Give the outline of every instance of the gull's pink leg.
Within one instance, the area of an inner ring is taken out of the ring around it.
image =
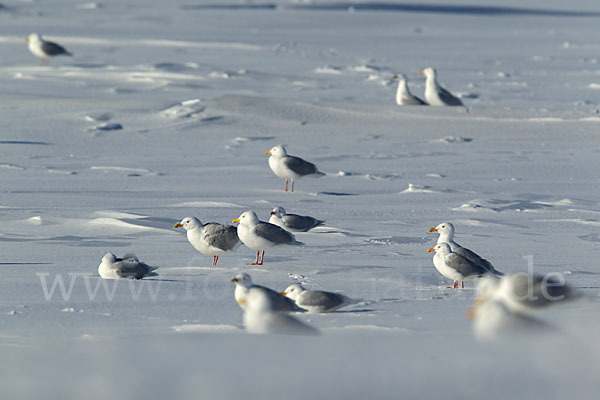
[[[285,182],[285,190],[287,193],[288,189],[288,180],[286,177]]]
[[[294,181],[292,178],[291,188],[291,192],[294,192]]]
[[[213,264],[212,264],[213,266],[217,265],[218,260],[218,256],[213,256]]]
[[[447,288],[453,289],[457,289],[458,287],[458,281],[454,281],[454,286],[448,286]]]
[[[259,255],[260,251],[258,250],[256,254],[256,261],[254,263],[246,264],[249,265],[262,265],[260,264],[259,263]]]
[[[461,281],[461,286],[463,290],[464,288],[464,281]]]
[[[260,261],[257,265],[263,265],[264,258],[264,254],[265,252],[263,249]]]

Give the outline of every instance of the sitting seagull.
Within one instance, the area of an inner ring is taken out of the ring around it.
[[[245,273],[239,273],[230,281],[236,284],[234,296],[237,303],[243,310],[247,310],[247,297],[250,292],[259,291],[263,292],[270,300],[273,312],[305,312],[306,310],[300,307],[292,300],[269,288],[254,284],[249,274]]]
[[[491,273],[489,270],[480,265],[474,263],[468,259],[452,251],[448,243],[439,243],[433,248],[428,249],[429,253],[435,251],[436,253],[433,259],[433,263],[436,269],[445,277],[454,281],[454,286],[449,288],[457,289],[459,279],[461,282],[461,287],[464,288],[464,280],[472,280]]]
[[[398,80],[398,86],[396,94],[396,101],[397,105],[427,105],[427,103],[418,97],[413,95],[410,91],[407,85],[407,81],[406,76],[402,74],[393,75],[392,79]]]
[[[425,75],[426,77],[425,99],[430,106],[464,106],[462,100],[452,94],[437,83],[437,72],[434,68],[428,67],[418,73],[421,75]]]
[[[198,218],[192,217],[185,217],[181,222],[176,224],[174,228],[184,227],[187,232],[187,238],[190,244],[197,250],[203,254],[209,256],[213,256],[213,266],[217,265],[219,256],[234,250],[241,244],[237,234],[237,227],[215,223],[210,223],[202,224]]]
[[[271,169],[277,176],[285,180],[285,191],[288,191],[288,180],[291,180],[291,192],[294,192],[294,181],[306,176],[320,177],[326,174],[319,171],[315,165],[298,157],[288,155],[286,149],[283,145],[278,145],[269,150],[264,153],[270,155],[268,162]]]
[[[285,209],[282,207],[275,207],[270,213],[269,223],[277,225],[291,232],[306,232],[318,226],[322,225],[326,221],[319,220],[310,216],[302,216],[294,214],[287,214]]]
[[[444,221],[434,228],[429,229],[429,232],[438,232],[439,236],[437,240],[437,244],[443,243],[447,243],[450,245],[452,252],[456,253],[468,259],[472,262],[480,266],[489,270],[489,272],[495,275],[503,275],[503,273],[496,270],[492,264],[487,260],[481,257],[474,252],[460,245],[453,240],[455,231],[453,224]]]
[[[297,305],[305,309],[310,313],[320,313],[331,312],[348,305],[356,304],[360,301],[348,297],[342,294],[338,293],[316,290],[307,290],[299,284],[294,284],[287,287],[281,294],[288,297],[296,302]]]
[[[252,249],[257,250],[256,261],[248,265],[263,265],[265,249],[283,245],[290,245],[301,246],[305,244],[298,242],[293,234],[278,226],[267,222],[260,221],[255,213],[251,211],[246,211],[231,222],[235,223],[239,222],[238,231],[238,235],[243,244]],[[259,254],[262,249],[262,255],[259,263]]]
[[[248,333],[259,334],[278,334],[301,335],[316,335],[320,332],[313,327],[288,314],[278,312],[274,310],[274,304],[266,293],[262,291],[250,291],[247,297],[247,307],[244,311],[243,320],[244,327]]]
[[[105,279],[125,279],[129,278],[134,279],[142,279],[143,277],[156,276],[159,274],[155,272],[152,272],[159,268],[157,267],[150,266],[138,260],[134,255],[130,254],[125,255],[123,258],[117,258],[113,253],[107,253],[102,259],[102,261],[98,268],[98,272],[101,277]]]
[[[61,55],[72,56],[72,54],[59,44],[52,42],[44,40],[38,33],[32,33],[24,39],[28,43],[28,47],[31,53],[32,53],[36,56],[41,58],[42,65],[48,65],[48,61],[49,57]]]
[[[478,299],[477,297],[476,304],[490,300],[500,302],[512,313],[523,315],[533,315],[542,310],[547,309],[553,305],[563,304],[568,301],[584,297],[563,281],[558,279],[551,274],[544,276],[525,273],[515,273],[515,274],[504,276],[499,279],[495,279],[491,276],[482,278],[479,283],[477,289]]]
[[[509,308],[502,302],[491,299],[487,299],[483,301],[476,301],[474,307],[467,312],[467,317],[473,319],[473,323],[472,327],[476,338],[483,341],[500,340],[512,340],[529,337],[535,340],[539,339],[540,335],[550,333],[555,333],[556,331],[553,327],[538,319],[530,316],[511,312]]]

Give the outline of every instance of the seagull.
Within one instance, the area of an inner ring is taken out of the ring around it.
[[[131,254],[127,254],[122,258],[117,258],[113,253],[108,253],[102,257],[102,261],[98,268],[98,272],[101,277],[105,279],[125,279],[129,278],[134,279],[142,279],[143,277],[156,276],[159,274],[155,272],[152,272],[159,268],[157,267],[150,266],[138,260],[138,258]]]
[[[305,312],[306,310],[300,307],[292,300],[269,288],[254,284],[249,274],[245,273],[239,273],[230,281],[236,284],[234,296],[237,303],[243,310],[247,310],[247,297],[250,292],[259,291],[264,292],[271,302],[272,310],[278,312]]]
[[[28,47],[31,53],[40,58],[42,65],[48,65],[48,61],[49,57],[61,55],[72,56],[72,54],[59,44],[52,42],[44,40],[38,33],[32,33],[24,39],[28,43]]]
[[[433,261],[435,268],[445,277],[454,281],[454,286],[449,288],[457,289],[459,279],[461,282],[461,287],[464,288],[464,280],[472,280],[491,273],[488,269],[474,263],[468,259],[456,253],[452,252],[450,245],[447,243],[439,243],[433,248],[428,249],[428,252],[436,252]]]
[[[267,222],[260,221],[257,215],[252,211],[246,211],[231,222],[235,223],[239,223],[238,230],[238,234],[241,241],[248,247],[257,251],[255,262],[248,265],[263,265],[265,249],[283,245],[288,245],[303,246],[304,244],[296,240],[293,234],[278,226]],[[259,263],[259,255],[262,249],[262,255]]]
[[[305,309],[310,313],[320,313],[331,312],[348,305],[356,304],[361,301],[350,298],[340,293],[316,290],[307,290],[302,286],[298,284],[294,284],[287,287],[281,294],[288,297],[296,302],[297,305]]]
[[[241,244],[237,234],[237,227],[215,223],[210,223],[202,224],[198,218],[192,217],[186,217],[180,222],[174,225],[174,228],[184,227],[187,232],[187,239],[194,248],[203,254],[209,256],[213,256],[213,266],[217,265],[219,256],[234,250]]]
[[[562,280],[552,274],[544,276],[522,272],[504,276],[499,279],[495,279],[491,277],[483,277],[478,284],[476,304],[491,300],[501,303],[512,313],[531,316],[556,304],[563,304],[568,301],[579,299],[583,296]]]
[[[244,311],[243,320],[244,327],[248,333],[259,334],[279,334],[302,335],[316,335],[320,332],[313,327],[288,314],[277,312],[274,310],[274,306],[268,295],[262,291],[250,291],[247,297],[247,307]]]
[[[306,176],[320,177],[326,174],[319,171],[315,165],[298,157],[288,155],[286,149],[283,145],[276,145],[270,150],[265,151],[265,154],[270,155],[268,162],[271,169],[277,176],[285,180],[285,191],[288,192],[288,180],[291,180],[291,192],[294,192],[294,181]]]
[[[453,240],[455,230],[453,224],[448,222],[444,222],[433,228],[429,229],[429,232],[438,232],[440,235],[437,240],[437,244],[443,243],[447,243],[450,245],[452,252],[456,253],[466,258],[470,261],[486,269],[491,273],[495,275],[504,275],[502,272],[495,270],[494,266],[487,260],[482,258],[474,252],[460,245]]]
[[[287,214],[285,209],[282,207],[275,207],[270,213],[269,223],[277,225],[291,232],[306,232],[318,226],[322,225],[326,221],[319,220],[310,216],[304,216],[293,214]]]
[[[475,335],[479,340],[486,341],[490,341],[500,339],[505,339],[512,340],[527,337],[534,339],[538,339],[541,334],[550,333],[555,333],[556,331],[553,327],[538,319],[530,316],[511,312],[509,308],[503,302],[492,299],[488,299],[484,301],[476,301],[474,308],[467,311],[467,318],[473,319],[473,323],[472,327]]]
[[[393,75],[392,79],[398,80],[398,86],[396,94],[396,103],[399,105],[427,105],[427,103],[418,97],[413,95],[410,91],[407,85],[407,81],[406,76],[402,74]]]
[[[433,68],[429,67],[419,72],[419,75],[425,75],[426,79],[425,98],[428,104],[432,106],[464,106],[461,99],[455,96],[437,83],[437,71]]]

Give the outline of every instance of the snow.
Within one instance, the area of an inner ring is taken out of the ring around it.
[[[596,398],[597,384],[593,372],[600,361],[598,306],[600,226],[598,171],[600,107],[597,30],[600,8],[595,0],[511,0],[491,5],[480,0],[455,2],[347,1],[106,1],[3,1],[0,10],[0,155],[0,249],[0,392],[3,398],[302,398],[529,398],[533,399]],[[589,299],[550,310],[542,319],[556,331],[489,343],[477,341],[465,313],[475,300],[474,284],[457,291],[445,289],[449,281],[437,273],[427,250],[438,238],[427,230],[444,220],[455,224],[457,241],[482,255],[503,272],[561,273]],[[275,205],[326,221],[326,225],[296,236],[306,246],[267,250],[263,267],[250,267],[256,252],[242,246],[211,267],[212,260],[195,251],[173,224],[192,214],[207,222],[229,223],[243,211],[252,209],[265,221]],[[323,332],[319,337],[247,335],[242,328],[242,310],[234,303],[231,277],[247,271],[256,283],[280,290],[299,281],[309,289],[338,291],[365,302],[327,315],[296,316]],[[439,107],[396,107],[393,74],[406,73],[412,93],[422,96],[425,81],[416,73],[428,65],[437,68],[441,84],[461,97],[469,110]],[[270,172],[264,152],[280,142],[327,174],[324,178],[298,180],[293,194],[282,192],[282,182]],[[136,281],[105,281],[96,276],[101,257],[108,252],[133,253],[150,265],[159,266],[158,277]],[[23,38],[33,31],[61,44],[75,56],[54,58],[44,67],[28,50]]]

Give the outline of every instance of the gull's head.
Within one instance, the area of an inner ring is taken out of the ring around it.
[[[294,284],[289,286],[283,291],[279,293],[283,295],[293,300],[297,299],[301,292],[305,290],[300,284]]]
[[[106,253],[102,258],[102,262],[108,263],[112,263],[116,262],[116,256],[112,253],[108,252],[110,253]]]
[[[448,243],[440,243],[438,244],[432,248],[428,249],[428,252],[433,252],[435,251],[436,253],[445,254],[451,253],[451,249]]]
[[[252,280],[249,274],[245,273],[240,273],[235,276],[231,281],[232,282],[243,287],[248,288],[252,286]]]
[[[419,75],[423,75],[427,77],[428,78],[433,77],[431,78],[435,78],[437,73],[435,69],[431,67],[428,67],[419,72]]]
[[[27,42],[41,42],[41,35],[40,35],[37,33],[32,33],[24,39]]]
[[[500,286],[500,279],[495,276],[491,275],[487,275],[480,278],[476,290],[478,298],[481,302],[486,299],[491,299]],[[476,300],[476,305],[478,305],[477,302],[479,300]]]
[[[270,213],[270,215],[274,215],[278,217],[279,218],[280,218],[287,214],[286,213],[285,209],[282,207],[275,207]]]
[[[174,228],[178,228],[182,227],[186,230],[191,230],[201,226],[200,222],[197,218],[193,217],[187,217],[183,219],[178,223],[174,225]]]
[[[444,222],[439,224],[434,228],[429,229],[429,232],[438,232],[441,236],[445,236],[449,237],[449,240],[452,240],[454,233],[454,225],[448,222]]]
[[[259,223],[260,222],[258,217],[255,212],[251,211],[247,211],[243,213],[237,218],[232,221],[233,223],[237,223],[251,225],[255,225]]]
[[[286,148],[282,145],[277,145],[270,149],[264,153],[275,157],[283,157],[287,155],[287,153]]]

